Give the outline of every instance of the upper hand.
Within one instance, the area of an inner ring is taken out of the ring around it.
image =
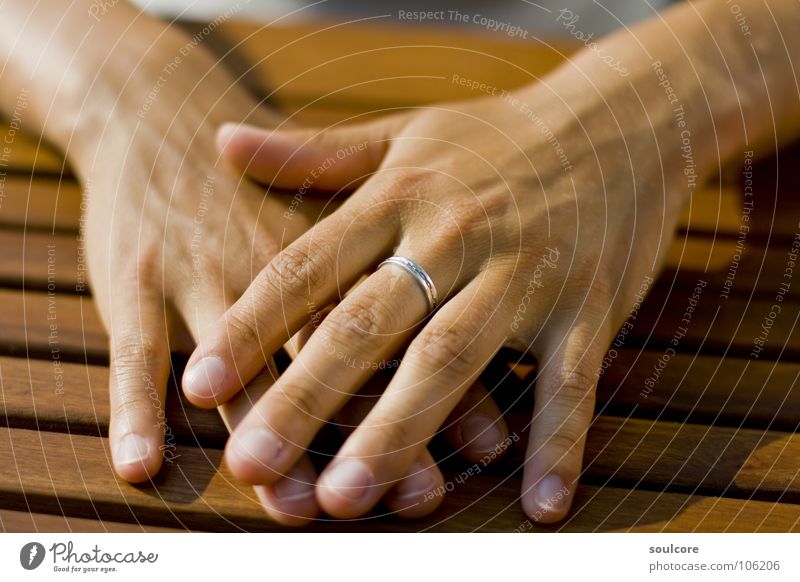
[[[663,181],[647,158],[651,145],[638,131],[625,136],[592,119],[576,119],[544,90],[535,89],[519,93],[517,104],[491,97],[399,114],[364,124],[323,130],[264,131],[248,127],[224,127],[219,135],[224,154],[250,175],[274,186],[292,188],[359,189],[336,211],[286,248],[263,269],[241,298],[209,332],[190,359],[188,370],[212,362],[226,373],[201,399],[193,395],[193,377],[184,376],[184,390],[192,401],[205,407],[228,399],[263,367],[266,359],[297,330],[311,322],[316,329],[299,356],[233,432],[225,454],[232,473],[252,483],[271,483],[292,468],[321,426],[366,382],[376,367],[405,349],[402,361],[387,390],[320,477],[316,495],[323,509],[337,517],[353,517],[368,511],[391,486],[414,470],[413,463],[493,356],[504,346],[532,352],[540,364],[521,495],[524,510],[537,521],[555,521],[566,515],[580,473],[585,436],[593,414],[595,388],[600,365],[612,337],[659,266],[681,208],[676,183]],[[442,305],[433,315],[415,279],[394,266],[371,270],[390,255],[405,255],[420,264],[434,281]],[[335,300],[342,301],[320,324],[314,313]],[[360,277],[368,278],[342,298]]]

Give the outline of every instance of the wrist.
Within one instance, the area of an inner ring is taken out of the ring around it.
[[[662,62],[645,54],[630,42],[621,43],[612,38],[607,53],[616,55],[614,63],[625,63],[613,69],[592,50],[586,49],[540,82],[523,88],[520,92],[521,98],[535,103],[570,158],[587,164],[594,160],[603,173],[616,170],[630,175],[638,193],[662,197],[668,206],[680,210],[688,199],[718,168],[720,158],[715,145],[715,129],[713,119],[700,105],[703,101],[703,89],[696,77],[685,74],[671,58]]]
[[[261,118],[271,118],[246,91],[236,86],[232,77],[216,59],[189,37],[176,29],[165,29],[157,40],[145,48],[129,45],[118,49],[97,71],[93,81],[79,98],[68,103],[71,114],[65,117],[71,120],[65,130],[69,135],[65,143],[67,154],[78,172],[108,146],[126,148],[135,140],[139,144],[152,145],[152,155],[169,143],[180,143],[185,150],[190,144],[213,149],[216,129],[221,123],[242,121],[257,110]],[[280,117],[274,113],[275,123]],[[138,154],[147,156],[145,150]]]

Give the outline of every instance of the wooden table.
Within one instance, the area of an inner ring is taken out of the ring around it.
[[[800,529],[800,437],[795,433],[800,419],[800,334],[795,330],[800,312],[800,280],[791,285],[759,358],[749,357],[773,305],[798,229],[798,153],[782,151],[778,167],[773,158],[755,166],[756,202],[745,241],[738,240],[742,217],[742,179],[738,170],[695,195],[675,239],[666,270],[647,299],[623,345],[615,349],[600,383],[596,418],[588,438],[584,473],[573,512],[565,522],[547,527],[530,525],[518,506],[521,448],[504,461],[455,487],[435,514],[418,522],[403,522],[376,510],[374,518],[351,522],[319,521],[313,530],[448,531],[787,531]],[[153,484],[133,486],[118,480],[110,467],[108,450],[107,339],[88,291],[81,292],[85,264],[78,234],[81,192],[58,154],[31,137],[17,134],[4,170],[0,215],[0,382],[3,426],[0,430],[0,527],[5,531],[278,530],[262,513],[249,488],[234,481],[220,460],[226,432],[216,413],[190,408],[173,385],[168,392],[168,422],[179,443],[177,461],[166,465]],[[301,122],[326,123],[383,109],[475,95],[452,80],[454,74],[506,89],[534,80],[561,61],[570,48],[534,42],[501,42],[450,30],[349,25],[316,25],[255,31],[252,26],[228,23],[217,29],[205,42],[222,53],[239,44],[226,62],[240,72],[254,66],[242,81]],[[484,378],[502,407],[525,395],[507,414],[512,428],[525,426],[529,414],[534,366],[505,353],[489,369]],[[693,288],[701,279],[707,282],[691,324],[650,393],[646,388],[679,325]],[[470,465],[449,459],[444,465],[446,478],[452,479]],[[721,294],[735,262],[739,262],[727,298]],[[58,320],[47,319],[57,306]]]

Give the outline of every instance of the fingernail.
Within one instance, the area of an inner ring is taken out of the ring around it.
[[[242,459],[250,462],[254,461],[264,468],[272,468],[283,446],[283,442],[273,433],[267,429],[259,428],[247,432],[240,436],[234,435],[231,445],[233,453]]]
[[[480,454],[484,454],[492,452],[502,444],[504,437],[495,420],[485,415],[479,414],[474,414],[463,419],[460,425],[461,438],[465,446],[472,451]]]
[[[143,437],[137,434],[132,433],[124,436],[117,446],[116,455],[116,462],[120,465],[128,465],[141,463],[147,458],[150,448],[148,441]]]
[[[206,356],[187,370],[184,376],[183,385],[184,390],[194,396],[201,399],[210,399],[215,398],[220,389],[225,377],[225,364],[221,358],[214,356]]]
[[[362,461],[354,459],[348,459],[338,462],[327,470],[323,476],[324,486],[350,501],[359,501],[365,497],[370,487],[374,484],[374,480],[368,467]]]
[[[275,484],[273,488],[273,492],[277,500],[284,502],[291,502],[309,498],[314,495],[314,491],[313,478],[305,471],[301,469],[294,469],[282,479]]]
[[[423,496],[434,488],[436,484],[436,478],[434,472],[429,468],[424,467],[419,464],[415,464],[404,479],[398,483],[395,490],[399,498],[407,499],[411,499]]]
[[[556,511],[560,511],[562,503],[568,492],[562,479],[557,474],[550,474],[543,479],[536,485],[534,493],[534,501],[544,512]]]

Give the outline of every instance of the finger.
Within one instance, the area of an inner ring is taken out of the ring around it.
[[[508,430],[500,412],[482,382],[478,380],[470,388],[449,417],[445,434],[450,444],[471,462],[500,459],[507,449]],[[384,504],[400,518],[416,519],[432,513],[441,503],[444,497],[444,477],[426,447],[405,478],[387,492],[383,499]],[[335,420],[341,434],[347,438],[367,415],[384,389],[386,380],[383,373],[372,377],[356,397],[350,400],[336,416]],[[296,358],[315,330],[315,325],[310,323],[293,337],[287,349],[291,357]],[[330,312],[331,308],[326,308],[320,312],[323,318]],[[386,370],[394,366],[394,361],[386,362]]]
[[[431,513],[442,503],[444,491],[444,477],[427,448],[422,452],[405,477],[384,495],[383,501],[387,508],[399,517],[406,519],[418,519]],[[386,377],[380,373],[371,378],[367,384],[355,397],[351,399],[337,415],[335,419],[340,432],[345,438],[349,436],[368,414],[386,387]]]
[[[408,114],[396,114],[373,121],[351,125],[339,125],[329,128],[287,129],[262,129],[248,125],[225,124],[219,128],[217,135],[217,146],[224,157],[236,167],[253,178],[274,187],[308,190],[312,188],[322,190],[354,189],[378,168],[388,147],[390,138],[398,131],[406,121]]]
[[[407,472],[383,497],[383,502],[389,510],[399,517],[406,519],[418,519],[428,515],[437,509],[444,499],[445,480],[435,461],[428,450],[424,448]]]
[[[533,520],[544,523],[553,523],[565,517],[571,505],[581,468],[586,436],[594,410],[596,385],[608,340],[601,320],[587,317],[579,321],[567,332],[557,337],[550,349],[539,358],[540,366],[535,389],[535,404],[523,476],[522,493],[522,506],[527,515]]]
[[[313,466],[307,456],[303,454],[296,466],[272,486],[255,486],[254,492],[268,515],[278,523],[288,526],[302,526],[316,518],[321,511],[315,498],[314,487],[317,476]],[[263,370],[253,379],[247,387],[230,400],[217,409],[230,433],[238,426],[259,399],[264,395],[273,384],[279,374],[271,358]],[[207,294],[202,301],[204,309],[191,309],[190,303],[184,304],[183,312],[192,334],[197,338],[209,329],[224,310],[224,305],[214,298],[215,294]]]
[[[462,455],[467,460],[475,463],[484,461],[493,462],[500,459],[508,449],[509,431],[501,412],[479,378],[459,402],[444,424],[444,435],[451,447]]]
[[[416,281],[401,270],[384,268],[377,271],[350,294],[322,321],[296,359],[258,403],[233,434],[226,450],[226,459],[235,477],[251,483],[270,483],[290,468],[310,443],[318,431],[367,381],[383,362],[402,346],[426,311],[426,300]]]
[[[212,407],[230,398],[262,368],[266,360],[297,331],[314,318],[318,309],[338,299],[340,289],[346,289],[394,246],[399,227],[396,217],[384,209],[377,216],[374,204],[349,203],[285,249],[258,275],[245,293],[213,327],[207,338],[202,341],[190,358],[183,380],[183,388],[190,401],[199,406]],[[381,229],[375,230],[376,220],[380,221]]]
[[[441,309],[410,345],[396,374],[372,411],[345,443],[337,456],[322,474],[318,482],[317,493],[321,507],[333,516],[347,518],[363,514],[396,482],[405,476],[431,438],[504,342],[508,326],[497,324],[499,304],[497,298],[503,294],[482,275],[473,281]]]
[[[110,315],[110,420],[109,435],[114,467],[120,476],[130,482],[141,482],[153,477],[158,471],[163,461],[165,419],[164,404],[170,365],[166,320],[162,294],[153,291],[140,289],[137,285],[120,285],[119,292],[111,296]]]
[[[316,472],[308,456],[304,454],[296,465],[285,475],[273,485],[262,485],[254,486],[254,490],[258,498],[268,515],[277,522],[287,526],[302,526],[314,520],[320,514],[320,509],[315,497],[315,485],[317,478]]]

